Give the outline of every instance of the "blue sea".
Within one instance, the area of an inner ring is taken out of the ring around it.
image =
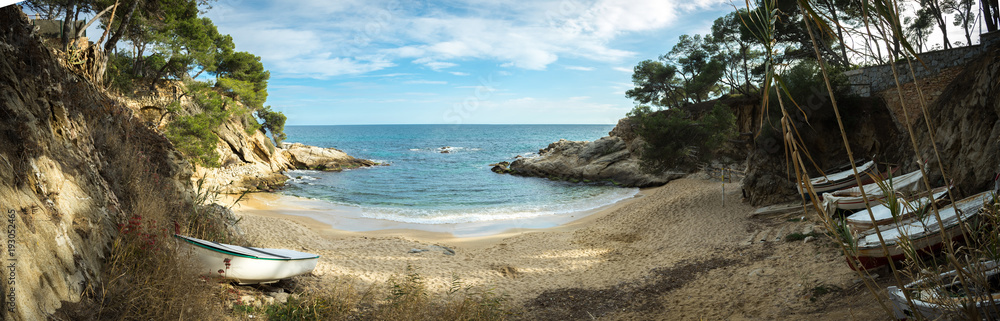
[[[290,180],[282,193],[324,201],[340,206],[356,207],[363,217],[418,224],[446,224],[521,219],[571,214],[595,209],[635,196],[639,189],[596,185],[588,185],[492,173],[490,164],[502,161],[513,161],[515,156],[536,157],[539,150],[560,139],[593,141],[607,135],[614,125],[352,125],[348,126],[286,126],[287,141],[339,149],[355,157],[369,159],[390,165],[333,172],[298,170],[289,172]]]

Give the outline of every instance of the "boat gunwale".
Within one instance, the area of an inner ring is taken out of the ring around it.
[[[196,238],[175,234],[174,236],[188,243],[204,249],[219,253],[245,258],[259,260],[282,261],[297,261],[318,259],[321,256],[317,254],[313,257],[291,258],[267,258],[238,253],[223,249],[206,245],[193,240],[201,240]],[[206,242],[212,242],[210,241],[202,240]],[[305,253],[309,255],[313,253]],[[217,243],[216,241],[211,243]]]

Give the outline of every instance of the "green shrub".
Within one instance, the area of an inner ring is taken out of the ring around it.
[[[689,166],[706,161],[714,156],[716,150],[722,147],[725,142],[734,135],[735,117],[727,106],[717,103],[710,112],[697,119],[681,108],[653,112],[649,106],[638,106],[627,116],[633,121],[637,122],[637,134],[647,142],[642,154],[643,165],[651,172],[661,172],[670,168]]]
[[[262,109],[257,111],[257,116],[261,118],[265,123],[261,126],[271,133],[273,139],[276,145],[280,145],[283,140],[287,138],[286,134],[283,132],[285,123],[287,118],[282,112],[275,112],[270,109],[270,106],[267,106]]]
[[[139,78],[132,73],[133,58],[125,55],[113,55],[113,54],[108,57],[105,73],[105,81],[109,84],[110,88],[114,89],[122,93],[128,93],[132,92],[134,88],[133,85],[136,78]]]
[[[219,139],[217,135],[213,130],[217,129],[220,123],[208,113],[194,115],[177,117],[174,121],[169,124],[166,135],[176,148],[195,163],[207,167],[219,167],[219,156],[215,149]]]

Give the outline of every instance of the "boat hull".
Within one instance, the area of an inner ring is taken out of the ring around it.
[[[933,254],[943,246],[942,240],[959,241],[963,238],[963,224],[977,224],[976,217],[985,202],[992,202],[992,192],[982,192],[959,201],[939,210],[937,216],[932,215],[925,217],[921,220],[912,220],[886,226],[881,226],[876,230],[869,230],[857,235],[854,240],[857,254],[853,257],[860,263],[857,267],[852,259],[847,259],[849,266],[856,270],[860,268],[871,269],[887,264],[891,260],[900,260],[904,258],[904,250],[899,242],[907,238],[912,249],[916,250],[918,254]],[[876,235],[880,235],[885,243],[884,248]]]
[[[913,318],[919,315],[923,318],[930,320],[963,319],[968,317],[963,307],[971,308],[975,300],[974,305],[980,316],[986,320],[996,320],[1000,315],[998,308],[1000,301],[993,292],[987,296],[991,299],[971,300],[965,297],[959,301],[948,304],[935,303],[933,298],[924,299],[915,297],[911,298],[912,304],[908,302],[903,289],[891,285],[887,289],[889,299],[893,306],[894,315],[896,319],[906,319]],[[984,272],[991,277],[995,277],[997,270],[997,261],[989,261],[977,263],[977,269],[973,270],[967,267],[966,271],[979,271]],[[921,279],[904,286],[905,290],[912,291],[930,288],[934,288],[933,284],[928,284],[931,280]],[[957,271],[953,270],[940,274],[940,280],[954,279]]]
[[[862,267],[867,270],[874,269],[889,264],[889,261],[898,262],[906,258],[902,248],[896,244],[888,244],[888,252],[879,247],[858,248],[858,255],[854,257],[854,260],[845,257],[850,267],[854,270],[858,270]],[[917,248],[917,253],[923,255],[934,255],[940,252],[944,245],[938,233],[934,233],[913,241],[914,247]],[[947,238],[954,242],[960,242],[965,239],[960,228],[957,224],[946,230]],[[856,267],[855,261],[861,265]]]
[[[877,183],[871,183],[863,186],[843,189],[830,193],[823,193],[823,206],[829,213],[837,208],[845,210],[857,210],[866,208],[866,197],[868,204],[877,205],[881,203],[886,197],[885,193]],[[924,175],[919,170],[894,178],[893,187],[893,192],[910,192],[917,191],[920,187],[919,183]],[[866,194],[861,192],[866,190]]]
[[[241,284],[261,284],[272,283],[287,278],[311,272],[316,266],[319,259],[318,255],[287,250],[251,248],[211,242],[178,235],[181,253],[189,255],[195,268],[203,275],[231,280]],[[251,251],[262,254],[259,256],[248,255],[248,251],[240,254],[240,250]],[[292,253],[296,256],[272,255],[278,253],[285,254]]]
[[[911,207],[902,209],[902,213],[897,214],[895,218],[890,214],[884,214],[892,212],[883,204],[872,207],[873,214],[877,216],[876,220],[872,221],[864,206],[857,212],[846,218],[845,221],[853,231],[859,232],[872,229],[876,226],[886,225],[901,221],[908,220],[915,216],[917,212],[922,208],[946,195],[951,186],[935,188],[926,197],[917,196],[916,205],[911,202],[906,202],[907,206],[913,206]]]

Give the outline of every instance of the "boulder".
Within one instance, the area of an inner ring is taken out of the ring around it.
[[[504,162],[494,163],[496,164],[491,164],[488,166],[492,166],[491,171],[495,172],[496,173],[503,174],[510,173],[510,167],[509,169],[510,162],[502,161]]]

